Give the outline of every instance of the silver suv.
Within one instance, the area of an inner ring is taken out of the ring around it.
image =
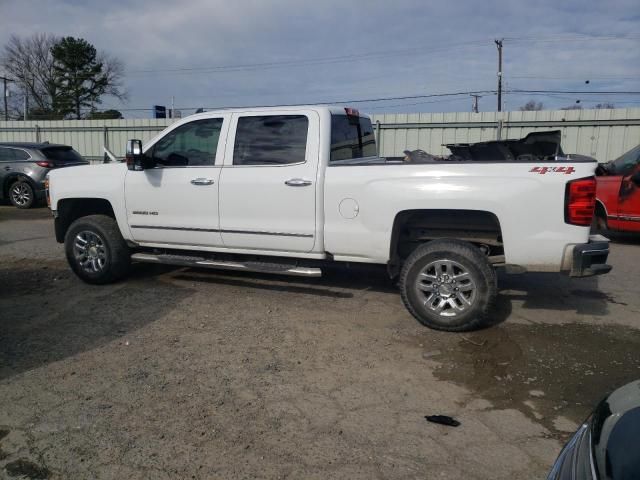
[[[46,195],[44,181],[49,170],[56,168],[90,164],[82,156],[71,147],[65,145],[51,144],[46,143],[0,143],[0,199],[7,199],[18,208],[29,208],[44,200]]]

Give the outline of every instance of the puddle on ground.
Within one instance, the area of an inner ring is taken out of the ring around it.
[[[580,324],[548,325],[524,325],[510,324],[472,333],[447,336],[453,340],[425,345],[424,357],[440,363],[434,373],[438,379],[455,382],[467,388],[479,397],[489,400],[497,408],[516,408],[551,430],[557,432],[555,421],[560,415],[580,424],[599,400],[613,389],[640,377],[640,331],[621,326],[599,326]]]

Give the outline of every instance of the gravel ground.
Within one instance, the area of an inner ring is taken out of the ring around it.
[[[468,334],[447,334],[422,328],[405,310],[394,286],[379,268],[335,268],[320,279],[299,279],[142,265],[136,265],[129,280],[102,288],[83,284],[67,269],[61,246],[55,243],[48,209],[21,211],[1,205],[0,216],[0,478],[99,479],[383,478],[496,479],[543,478],[563,443],[605,392],[640,376],[640,330],[639,238],[620,238],[612,247],[613,272],[603,277],[573,280],[555,275],[501,275],[496,327]],[[456,428],[427,423],[424,415],[449,414],[462,423]]]

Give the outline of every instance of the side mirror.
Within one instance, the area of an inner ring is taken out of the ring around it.
[[[631,176],[631,180],[636,186],[640,187],[640,171],[637,172]]]
[[[135,171],[143,171],[145,166],[143,161],[144,157],[142,150],[142,141],[137,139],[128,140],[126,147],[126,159],[127,169]]]

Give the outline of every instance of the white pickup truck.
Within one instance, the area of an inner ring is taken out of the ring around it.
[[[304,106],[214,111],[197,114],[178,121],[143,146],[139,140],[129,140],[126,162],[57,170],[50,173],[48,195],[58,242],[64,242],[70,268],[85,282],[100,284],[125,277],[132,261],[309,276],[319,276],[327,262],[358,262],[387,265],[390,276],[397,278],[405,307],[423,324],[440,330],[459,331],[481,327],[490,317],[497,291],[495,267],[504,267],[511,272],[562,272],[576,277],[607,273],[608,239],[589,236],[595,201],[594,159],[564,156],[555,136],[449,147],[454,154],[448,158],[409,154],[403,159],[378,158],[372,121],[351,108]]]

